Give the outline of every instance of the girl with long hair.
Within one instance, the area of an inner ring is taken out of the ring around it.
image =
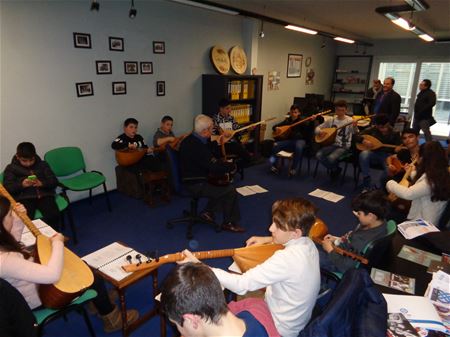
[[[421,144],[419,152],[419,159],[411,186],[407,187],[403,186],[392,180],[388,181],[386,185],[386,189],[403,199],[412,201],[411,207],[407,217],[409,220],[422,219],[437,225],[442,212],[450,198],[450,174],[448,168],[448,160],[445,151],[439,142],[432,141]]]

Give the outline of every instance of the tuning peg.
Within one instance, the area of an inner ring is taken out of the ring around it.
[[[127,261],[131,264],[132,264],[132,256],[131,255],[127,255],[126,258]]]
[[[139,255],[138,253],[135,257],[138,261],[137,265],[138,267],[141,263],[142,265],[141,257],[140,253]]]

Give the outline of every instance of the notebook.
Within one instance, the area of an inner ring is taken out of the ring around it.
[[[148,259],[132,248],[123,245],[117,242],[115,242],[83,257],[82,258],[87,264],[93,268],[98,270],[112,278],[119,281],[132,274],[124,271],[121,267],[122,266],[130,263],[126,256],[131,256],[131,263],[138,263],[139,259],[136,257],[140,255],[142,260]]]

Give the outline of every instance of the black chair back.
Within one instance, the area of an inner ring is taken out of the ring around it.
[[[174,191],[178,194],[180,194],[182,190],[182,185],[181,172],[179,154],[177,150],[168,145],[166,145],[166,150],[167,162],[169,166],[170,175],[172,187]]]

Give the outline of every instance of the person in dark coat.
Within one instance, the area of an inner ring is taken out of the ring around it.
[[[421,129],[423,131],[426,141],[432,141],[432,136],[430,130],[430,126],[434,125],[436,122],[432,115],[433,113],[433,108],[436,104],[436,96],[435,92],[431,88],[431,81],[427,79],[423,79],[419,85],[420,91],[417,96],[414,108],[414,114],[413,127],[418,133]]]
[[[48,164],[37,155],[35,147],[31,142],[22,142],[17,147],[16,155],[12,159],[11,163],[7,166],[4,172],[4,187],[12,196],[17,201],[21,202],[27,210],[28,216],[33,220],[36,209],[40,210],[43,216],[43,220],[54,229],[59,231],[60,223],[60,214],[55,199],[55,190],[58,184],[58,180]]]
[[[384,114],[388,116],[390,123],[393,127],[400,113],[401,97],[398,93],[393,90],[395,79],[391,77],[387,77],[383,83],[383,91],[378,94],[375,100],[373,109],[374,113],[379,114]]]

